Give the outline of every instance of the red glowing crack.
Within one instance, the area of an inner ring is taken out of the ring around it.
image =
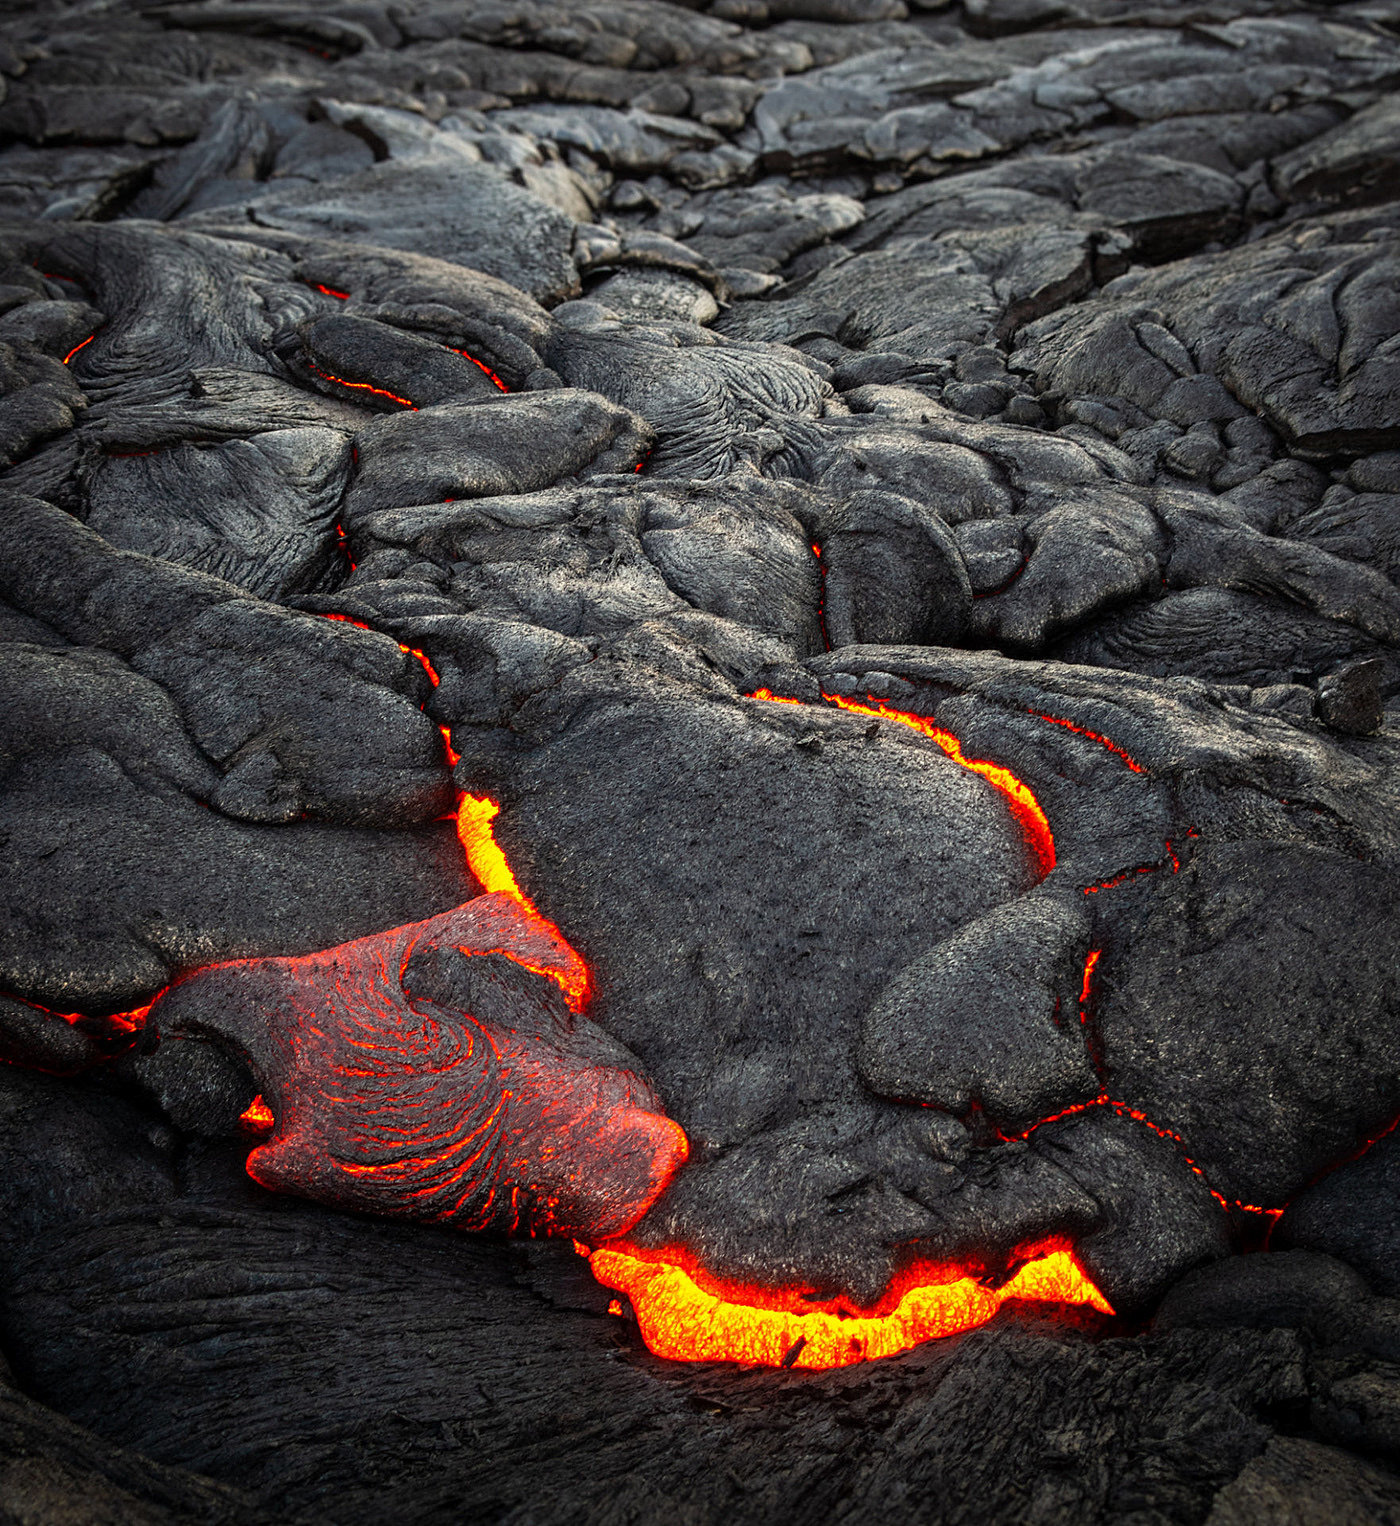
[[[397,643],[402,652],[413,657],[420,663],[434,688],[440,685],[440,677],[431,661],[422,650],[411,647],[403,643]],[[335,622],[348,624],[362,630],[373,631],[374,627],[344,614],[328,612],[321,617]]]
[[[1161,859],[1125,869],[1106,879],[1083,887],[1084,895],[1092,895],[1119,887],[1135,878],[1169,868],[1174,875],[1180,872],[1181,861],[1172,840],[1168,839],[1164,844],[1164,854]],[[1186,834],[1187,838],[1196,838],[1200,834],[1193,828],[1188,828]]]
[[[75,346],[67,353],[63,359],[63,364],[68,365],[79,352],[94,341],[96,334],[94,333]]]
[[[366,382],[351,381],[326,371],[307,358],[305,362],[308,370],[320,378],[337,386],[382,397],[397,404],[410,411],[418,411],[418,406],[410,399]],[[473,363],[502,393],[509,393],[510,388],[494,370],[468,351],[449,346],[443,346]],[[343,300],[348,299],[348,294],[335,291],[327,287],[318,285],[317,289],[330,296]]]
[[[151,1008],[162,992],[145,1004],[130,1010],[94,1015],[75,1012],[61,1012],[21,997],[7,996],[7,1000],[17,1001],[48,1018],[63,1022],[98,1036],[119,1039],[139,1031],[144,1025]]]
[[[326,381],[344,388],[364,392],[390,400],[411,411],[417,411],[417,406],[411,400],[367,383],[350,381],[327,372],[308,360],[305,364],[311,372]]]
[[[1067,719],[1041,712],[1029,711],[1035,718],[1066,729],[1101,746],[1116,756],[1134,773],[1145,773],[1144,767],[1123,749],[1107,737],[1079,725]]]
[[[501,392],[508,393],[510,389],[497,373],[468,351],[449,346],[445,347],[467,359],[485,374]]]
[[[832,650],[832,643],[828,634],[826,618],[826,603],[827,569],[820,545],[813,541],[811,548],[817,567],[819,582],[818,609],[818,625],[824,648],[827,652]]]

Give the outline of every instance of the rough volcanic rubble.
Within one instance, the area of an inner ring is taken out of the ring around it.
[[[1400,1520],[1400,731],[1400,6],[1395,1],[829,0],[390,0],[12,4],[0,24],[0,1385],[0,1517],[31,1522],[880,1522],[1362,1523]],[[960,1267],[995,1290],[1046,1245],[1070,1250],[1103,1308],[1017,1302],[973,1332],[826,1373],[663,1359],[570,1243],[618,1235],[638,1257],[684,1253],[722,1286],[872,1307],[915,1261]]]

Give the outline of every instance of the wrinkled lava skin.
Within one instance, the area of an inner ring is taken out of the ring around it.
[[[1400,486],[1398,35],[1394,3],[1116,0],[371,0],[20,1],[0,17],[0,1121],[0,1517],[247,1521],[885,1523],[1386,1521],[1400,1516],[1400,1058]]]
[[[685,1157],[686,1141],[617,1043],[568,1008],[552,982],[566,982],[576,962],[563,942],[504,894],[493,893],[435,918],[312,955],[214,966],[178,984],[151,1009],[147,1029],[158,1045],[211,1034],[233,1045],[247,1062],[274,1121],[272,1134],[248,1158],[249,1175],[266,1187],[310,1196],[334,1206],[450,1224],[459,1229],[608,1238],[633,1227]]]

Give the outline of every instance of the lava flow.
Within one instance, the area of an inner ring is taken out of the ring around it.
[[[239,1122],[260,1138],[245,1167],[259,1184],[342,1208],[509,1234],[614,1236],[630,1229],[654,1202],[688,1154],[688,1143],[623,1048],[525,972],[553,977],[564,990],[575,989],[580,961],[551,926],[520,899],[494,891],[434,917],[311,954],[209,965],[171,988],[149,1015],[157,1041],[215,1034],[242,1054],[261,1091]]]
[[[519,953],[514,956],[519,963],[556,981],[572,1011],[581,1012],[587,1003],[590,987],[588,966],[562,936],[555,924],[542,917],[535,905],[520,888],[503,852],[495,841],[492,825],[500,806],[488,798],[463,794],[457,814],[457,833],[467,858],[468,867],[487,893],[498,893],[509,897],[543,933],[557,942],[560,956],[545,966],[535,966]]]
[[[656,1355],[685,1361],[729,1361],[762,1366],[823,1370],[896,1355],[928,1340],[961,1333],[988,1322],[1007,1301],[1028,1300],[1088,1306],[1108,1316],[1115,1312],[1064,1245],[1043,1245],[999,1288],[954,1270],[920,1265],[895,1281],[874,1311],[852,1310],[836,1303],[814,1304],[800,1293],[782,1295],[760,1288],[726,1284],[701,1272],[687,1253],[673,1249],[652,1254],[603,1246],[590,1252],[589,1263],[596,1280],[630,1298],[646,1347]]]

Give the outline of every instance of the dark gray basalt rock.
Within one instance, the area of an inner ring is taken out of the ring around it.
[[[0,23],[0,1518],[39,1522],[978,1522],[1388,1522],[1400,1511],[1397,861],[1400,857],[1400,345],[1395,7],[1230,0],[1131,9],[1117,0],[521,0],[28,4]],[[742,1299],[837,1300],[867,1310],[928,1261],[1001,1287],[1046,1248],[1068,1248],[1116,1312],[1011,1301],[986,1329],[830,1373],[659,1360],[636,1315],[550,1227],[600,1239],[623,1223],[634,1250],[676,1258]]]

